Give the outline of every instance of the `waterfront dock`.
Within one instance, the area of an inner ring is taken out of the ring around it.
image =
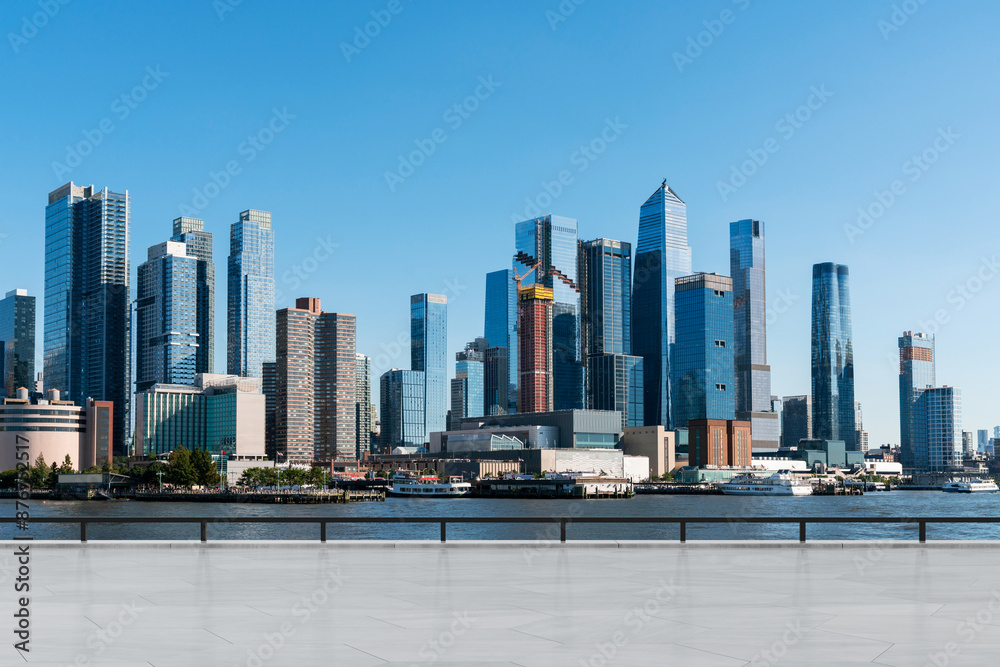
[[[301,492],[295,491],[253,491],[234,493],[204,492],[193,491],[187,492],[136,491],[123,494],[120,499],[155,502],[199,502],[232,503],[295,504],[340,504],[356,502],[380,502],[385,500],[385,492],[376,490],[339,490]]]
[[[576,478],[524,479],[513,480],[505,479],[492,479],[473,481],[473,496],[488,498],[543,498],[554,499],[563,498],[586,499],[615,499],[632,498],[636,493],[630,480],[622,478],[597,478],[580,477]]]

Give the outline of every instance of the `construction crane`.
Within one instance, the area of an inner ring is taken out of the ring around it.
[[[522,275],[518,276],[515,268],[514,272],[514,276],[513,280],[515,281],[517,290],[517,294],[519,295],[521,291],[521,281],[534,271],[541,265],[541,261],[538,261]]]

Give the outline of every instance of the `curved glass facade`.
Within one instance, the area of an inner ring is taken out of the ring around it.
[[[843,440],[848,451],[857,450],[854,400],[854,367],[848,266],[831,263],[813,265],[812,318],[812,383],[813,439]]]

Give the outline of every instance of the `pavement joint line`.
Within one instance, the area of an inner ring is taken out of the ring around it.
[[[497,549],[537,547],[537,540],[457,540],[445,543],[435,540],[332,540],[325,543],[311,540],[220,540],[203,543],[197,540],[96,540],[82,543],[77,540],[39,540],[31,542],[34,551],[72,548],[90,550],[133,548],[138,549],[277,549],[293,547],[301,549],[340,550],[359,549]],[[667,540],[570,540],[564,543],[554,540],[546,549],[615,549],[654,548],[681,551],[709,548],[752,549],[802,549],[843,550],[879,548],[920,550],[947,549],[1000,549],[1000,540],[938,540],[921,543],[914,540],[817,540],[801,543],[796,540],[690,540],[684,543]],[[0,539],[0,548],[11,548],[18,542]]]

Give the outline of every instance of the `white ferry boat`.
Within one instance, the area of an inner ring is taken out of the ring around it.
[[[741,474],[722,484],[719,487],[723,494],[734,495],[804,496],[811,495],[813,491],[812,485],[808,482],[797,480],[786,470],[780,470],[767,477],[763,477],[752,474]]]
[[[407,497],[436,498],[445,498],[469,496],[472,491],[472,483],[463,481],[461,477],[450,477],[446,483],[435,476],[410,477],[406,476],[397,476],[392,478],[390,488],[388,492],[390,496]]]
[[[995,493],[1000,491],[1000,487],[993,481],[981,480],[973,480],[971,481],[955,481],[945,484],[941,489],[946,492],[969,493]]]

